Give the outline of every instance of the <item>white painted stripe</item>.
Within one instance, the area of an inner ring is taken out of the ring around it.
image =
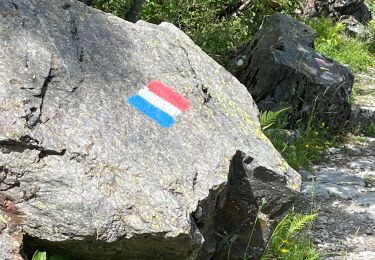
[[[161,110],[165,112],[171,116],[174,117],[182,113],[179,109],[170,103],[161,98],[152,92],[146,87],[138,91],[138,95],[145,99],[146,100],[150,103],[157,107]]]

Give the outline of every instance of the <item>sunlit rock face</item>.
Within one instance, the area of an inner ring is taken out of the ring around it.
[[[237,239],[232,249],[233,256],[259,256],[269,231],[269,221],[281,214],[291,205],[300,186],[300,176],[287,165],[260,130],[257,108],[246,88],[233,76],[208,56],[183,33],[171,24],[154,25],[143,22],[133,24],[91,8],[80,2],[65,0],[2,0],[0,7],[0,259],[20,258],[22,254],[30,256],[36,249],[79,259],[206,259],[214,256],[222,257],[228,249],[227,236]],[[249,233],[257,215],[261,216],[254,233],[254,240],[246,250]]]

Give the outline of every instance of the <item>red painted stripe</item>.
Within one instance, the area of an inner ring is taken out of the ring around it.
[[[315,58],[315,59],[317,62],[318,63],[322,65],[331,65],[331,64],[324,60],[319,58]]]
[[[153,81],[148,84],[148,86],[149,90],[161,98],[170,103],[182,111],[184,111],[190,108],[189,102],[181,95],[176,92],[162,83],[158,81]]]

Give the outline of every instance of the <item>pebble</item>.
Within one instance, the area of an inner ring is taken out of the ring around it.
[[[332,154],[335,154],[340,152],[342,150],[340,148],[330,147],[332,148],[328,148],[328,152]]]

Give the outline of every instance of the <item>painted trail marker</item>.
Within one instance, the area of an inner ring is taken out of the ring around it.
[[[332,64],[323,59],[319,58],[315,58],[315,60],[319,65],[328,66],[332,66]]]
[[[132,96],[128,98],[128,102],[135,108],[160,125],[165,128],[171,127],[175,122],[175,118],[183,112],[190,108],[188,100],[178,93],[171,88],[158,81],[152,81],[145,87],[139,90],[137,94]]]

